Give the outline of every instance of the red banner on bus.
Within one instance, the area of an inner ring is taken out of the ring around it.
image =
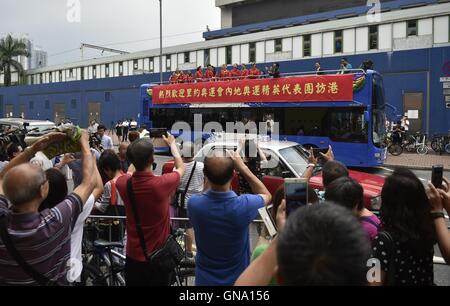
[[[153,87],[151,95],[152,95],[153,104],[181,104],[214,103],[250,103],[279,102],[302,102],[317,101],[322,102],[345,101],[353,101],[353,74],[345,74],[343,75],[326,75],[257,79],[252,79],[225,81],[192,83],[161,85]]]

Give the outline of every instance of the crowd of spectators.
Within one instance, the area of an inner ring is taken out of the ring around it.
[[[172,285],[173,271],[163,271],[157,262],[149,261],[150,255],[163,248],[171,234],[170,205],[177,205],[181,216],[189,219],[185,244],[188,257],[195,262],[195,283],[200,286],[235,285],[434,285],[433,263],[434,246],[437,242],[446,261],[450,261],[450,235],[442,211],[450,209],[450,182],[445,178],[441,186],[425,185],[409,170],[397,169],[386,179],[381,193],[382,205],[378,216],[364,207],[362,186],[351,177],[345,165],[335,160],[331,146],[327,153],[320,153],[325,162],[321,169],[324,191],[308,190],[308,204],[287,216],[284,186],[280,187],[273,196],[262,182],[260,172],[266,166],[267,158],[257,144],[247,141],[241,142],[236,150],[215,148],[202,162],[193,160],[194,145],[186,143],[180,149],[172,135],[163,135],[163,140],[170,150],[174,161],[173,170],[161,175],[154,174],[154,149],[151,141],[139,134],[130,144],[121,142],[117,153],[112,149],[97,150],[91,146],[89,132],[83,131],[79,140],[80,152],[64,154],[47,169],[30,161],[53,143],[67,139],[65,133],[50,133],[22,151],[12,148],[10,160],[0,173],[0,284],[19,285],[67,285],[68,260],[81,260],[83,225],[90,214],[126,215],[124,244],[126,257],[125,276],[127,286]],[[258,210],[273,203],[271,213],[279,233],[272,238],[263,227],[257,247],[252,251],[249,238],[249,227],[258,215]],[[303,178],[309,180],[317,170],[318,160],[311,151]],[[371,259],[379,262],[379,278],[368,279]],[[74,169],[74,191],[67,187],[66,171],[69,167]],[[92,133],[100,135],[100,142],[106,146],[109,141],[102,124]],[[70,272],[72,281],[79,280],[80,270]],[[255,159],[247,155],[253,145],[258,153]],[[240,187],[233,191],[233,182],[236,177]]]

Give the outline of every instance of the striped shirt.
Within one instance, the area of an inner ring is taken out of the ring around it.
[[[188,200],[192,195],[197,194],[203,192],[204,186],[204,174],[203,172],[204,168],[204,164],[201,162],[196,162],[195,168],[185,199],[185,209],[187,209],[187,204]],[[184,192],[185,190],[194,166],[195,161],[190,161],[192,162],[185,163],[185,168],[186,166],[185,172],[180,181],[178,189],[180,192]]]
[[[38,272],[50,279],[57,282],[61,285],[67,284],[67,280],[66,276],[68,268],[67,262],[70,258],[71,250],[70,242],[71,234],[77,219],[82,210],[82,205],[81,200],[77,194],[71,194],[62,202],[51,209],[46,209],[39,213],[10,213],[8,231],[15,246],[26,262],[30,265]],[[11,256],[0,238],[0,285],[38,285],[28,274],[27,275]],[[8,204],[6,198],[0,196],[0,209],[4,210],[8,209]]]

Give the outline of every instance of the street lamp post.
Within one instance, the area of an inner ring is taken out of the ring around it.
[[[163,74],[162,70],[163,64],[162,66],[163,56],[163,52],[162,35],[162,0],[159,0],[160,8],[160,58],[159,62],[160,78],[160,83],[163,83]]]

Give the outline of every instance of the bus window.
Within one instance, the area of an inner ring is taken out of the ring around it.
[[[285,108],[284,111],[284,128],[282,134],[286,135],[309,136],[327,136],[327,116],[328,108]]]
[[[331,140],[338,142],[347,142],[366,143],[368,142],[367,131],[367,125],[364,119],[364,113],[363,108],[359,110],[339,110],[330,112],[330,128],[329,135]]]

